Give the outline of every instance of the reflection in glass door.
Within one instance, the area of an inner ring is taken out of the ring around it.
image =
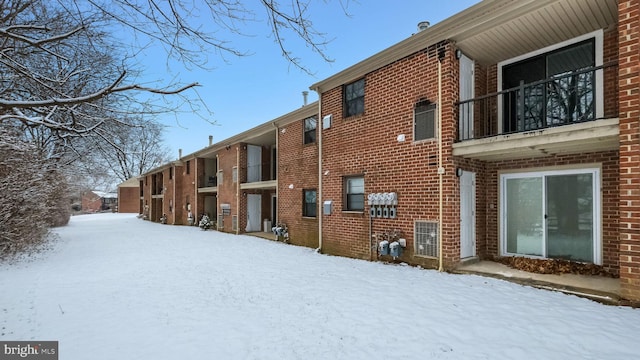
[[[551,258],[557,258],[585,262],[594,262],[593,235],[594,231],[593,220],[594,216],[593,201],[593,174],[578,174],[546,176],[546,222],[547,256]]]
[[[501,196],[503,200],[501,209],[503,222],[502,226],[503,254],[562,259],[574,261],[600,263],[599,242],[597,234],[599,230],[599,169],[589,169],[587,170],[555,171],[536,173],[502,175]]]
[[[530,177],[526,178],[511,178],[506,180],[506,249],[508,253],[517,254],[539,256],[543,256],[543,226],[542,197],[542,181],[540,177]]]

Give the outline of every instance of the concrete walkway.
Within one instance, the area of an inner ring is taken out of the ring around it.
[[[596,276],[569,274],[542,274],[532,273],[511,268],[503,264],[490,261],[479,261],[475,262],[465,262],[452,272],[459,273],[474,274],[498,278],[522,284],[584,297],[607,304],[620,304],[620,283],[619,279],[600,276]]]

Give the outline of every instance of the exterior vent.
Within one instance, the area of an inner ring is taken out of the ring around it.
[[[414,234],[415,238],[414,244],[415,248],[415,254],[419,256],[434,257],[438,257],[439,240],[438,227],[438,222],[416,221]]]

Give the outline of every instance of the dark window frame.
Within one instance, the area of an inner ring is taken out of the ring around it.
[[[576,71],[596,66],[597,62],[596,37],[590,38],[507,64],[500,69],[502,76],[502,90],[514,89],[520,86],[525,86],[525,96],[526,108],[534,109],[522,117],[518,108],[521,104],[520,90],[503,95],[502,118],[502,126],[505,133],[535,130],[557,125],[554,121],[554,106],[549,102],[556,98],[552,90],[560,88],[566,89],[566,85],[560,84],[563,80],[559,79],[550,83],[528,86],[528,84],[546,80]],[[582,114],[581,118],[588,119],[595,118],[597,89],[596,78],[594,72],[586,72],[577,76],[584,83],[589,85],[581,89],[589,89],[582,94],[593,98],[589,105],[578,107],[582,112],[576,112],[575,106],[572,112],[562,117],[564,121],[567,115]],[[569,54],[576,53],[565,62],[552,62],[555,57],[562,54]],[[580,98],[575,99],[575,85],[567,90],[575,103],[580,104]],[[566,97],[561,96],[560,101],[568,101]],[[561,124],[574,122],[570,120],[561,122]],[[571,77],[564,80],[575,80],[577,78]],[[588,49],[588,56],[584,53]],[[581,66],[579,62],[585,62]]]
[[[414,109],[414,141],[420,141],[436,139],[438,135],[437,132],[437,116],[436,112],[437,108],[437,103],[432,103],[428,100],[423,100],[416,103]]]
[[[365,182],[364,175],[363,174],[359,175],[352,175],[343,177],[343,211],[352,211],[363,212],[365,202],[364,198]],[[362,184],[362,192],[349,192],[349,184],[351,180],[357,180],[361,178]]]
[[[360,79],[350,83],[343,86],[343,113],[345,118],[358,115],[364,113],[365,109],[364,103],[365,97],[365,91],[366,83],[364,78]]]
[[[317,189],[303,189],[302,194],[302,201],[303,205],[302,212],[303,217],[313,217],[313,218],[317,217]],[[307,194],[311,192],[315,193],[314,194],[314,198],[315,202],[311,203],[312,202],[307,202]]]
[[[318,119],[314,116],[307,118],[303,121],[303,144],[311,144],[316,142],[317,120]],[[308,125],[307,125],[309,121],[313,121],[313,127],[308,129]]]
[[[190,174],[190,160],[186,161],[186,173],[187,175]]]

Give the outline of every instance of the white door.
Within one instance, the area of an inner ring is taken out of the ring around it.
[[[261,146],[249,145],[247,147],[247,182],[257,182],[261,181],[262,167],[262,150]]]
[[[262,196],[259,194],[247,194],[247,223],[245,231],[248,232],[254,232],[261,231],[261,200]]]
[[[460,181],[460,239],[461,259],[476,256],[476,246],[475,227],[476,219],[475,210],[476,196],[475,173],[466,171],[463,171]]]
[[[473,99],[474,95],[474,61],[463,54],[459,61],[460,67],[460,73],[459,78],[460,82],[459,87],[459,95],[461,103],[462,101]],[[473,101],[460,104],[459,112],[459,138],[462,140],[474,138],[473,115]]]

